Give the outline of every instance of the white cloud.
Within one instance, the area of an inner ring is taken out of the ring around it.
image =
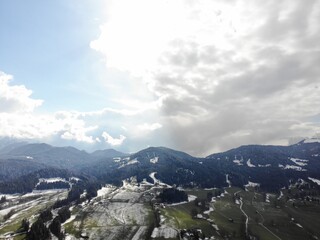
[[[78,114],[77,115],[82,117],[91,116],[95,116],[112,114],[116,114],[121,115],[126,117],[130,117],[143,114],[144,113],[150,111],[155,111],[159,109],[162,105],[163,97],[151,102],[143,102],[139,100],[135,99],[127,99],[124,97],[121,99],[115,99],[114,101],[122,105],[127,107],[119,109],[107,107],[97,111],[79,112],[74,112],[74,114]]]
[[[41,139],[49,137],[54,134],[57,134],[60,130],[62,126],[50,116],[35,116],[28,113],[24,114],[18,113],[0,113],[0,136],[4,136],[22,139]]]
[[[10,82],[13,77],[2,72],[0,72],[0,136],[4,137],[9,137],[21,139],[26,139],[47,140],[56,136],[60,136],[62,139],[73,140],[78,142],[93,143],[97,141],[92,136],[88,135],[88,132],[96,130],[99,126],[87,126],[85,120],[79,118],[80,114],[75,112],[60,111],[54,114],[42,114],[36,113],[36,109],[44,102],[41,100],[31,98],[32,91],[21,85],[11,85]]]
[[[42,100],[35,99],[31,99],[32,91],[28,89],[22,85],[10,85],[10,81],[14,78],[12,76],[0,71],[0,112],[31,112],[42,104]]]
[[[104,148],[108,144],[112,146],[121,146],[122,149],[133,151],[140,149],[145,146],[144,140],[153,142],[150,133],[162,127],[160,123],[151,121],[157,116],[157,111],[161,106],[163,98],[149,102],[144,102],[139,99],[131,100],[127,98],[120,98],[116,101],[124,108],[115,108],[107,107],[100,110],[84,112],[78,111],[67,111],[67,110],[44,114],[37,109],[43,101],[32,98],[32,91],[23,86],[10,85],[9,82],[12,76],[3,74],[1,76],[1,87],[0,106],[2,106],[0,113],[0,137],[9,137],[26,140],[26,139],[46,142],[55,145],[72,145],[88,149]],[[114,138],[103,129],[113,129],[113,134],[118,135],[118,138]],[[126,139],[128,139],[130,146],[123,146]],[[15,103],[8,106],[6,105],[10,102]],[[147,120],[152,123],[146,123]],[[46,108],[44,103],[43,108]],[[124,131],[126,136],[123,135]]]
[[[126,138],[125,136],[121,135],[120,134],[119,138],[114,138],[106,132],[105,131],[102,133],[102,137],[106,140],[105,141],[112,146],[117,146],[122,145],[122,144]]]
[[[159,131],[155,131],[160,129],[163,127],[161,123],[156,122],[154,123],[140,123],[136,124],[132,123],[128,123],[129,127],[125,128],[127,129],[127,134],[129,134],[132,140],[133,139],[135,141],[141,141],[145,140],[153,144],[153,139],[158,138],[160,138]]]
[[[177,19],[185,19],[179,18],[177,8],[181,6],[180,1],[174,1],[178,3],[168,3],[165,1],[154,1],[142,0],[134,1],[119,0],[115,1],[111,1],[107,7],[107,12],[109,21],[101,27],[101,33],[100,38],[91,42],[91,47],[96,50],[107,54],[107,66],[114,67],[122,70],[126,70],[130,69],[131,73],[140,75],[143,70],[150,69],[157,60],[156,57],[162,52],[168,38],[172,37],[182,24],[176,25]],[[167,15],[162,15],[165,10]]]
[[[203,155],[244,144],[257,143],[266,144],[283,142],[291,137],[312,135],[320,129],[319,108],[320,100],[319,83],[320,45],[318,40],[320,36],[320,2],[314,1],[307,2],[296,0],[281,1],[271,0],[262,4],[254,0],[210,1],[168,1],[156,0],[151,2],[146,0],[131,1],[127,0],[116,0],[108,8],[108,21],[101,28],[101,36],[91,43],[91,47],[104,55],[108,68],[115,68],[130,73],[132,82],[148,85],[149,94],[161,99],[158,114],[164,127],[161,132],[166,132],[175,143],[175,147],[197,155]]]
[[[100,141],[99,138],[95,138],[95,140],[92,136],[88,136],[87,133],[88,132],[95,130],[99,127],[98,126],[86,127],[84,126],[84,122],[82,121],[78,122],[78,121],[75,122],[80,123],[80,125],[78,124],[71,124],[67,131],[64,132],[61,136],[62,139],[73,140],[75,140],[79,142],[92,143],[98,142]]]
[[[62,139],[70,140],[74,140],[78,142],[93,143],[97,141],[91,136],[87,134],[90,132],[96,130],[99,126],[87,126],[87,123],[83,120],[79,119],[75,117],[63,118],[61,116],[57,117],[57,115],[47,115],[31,113],[0,113],[0,136],[4,136],[21,139],[25,139],[48,140],[53,137],[57,136],[61,136]]]
[[[146,123],[139,125],[136,127],[140,130],[147,131],[152,131],[162,128],[162,126],[160,123],[156,123],[148,124],[150,123]]]
[[[100,110],[87,112],[63,111],[51,114],[44,114],[37,112],[37,107],[41,106],[42,100],[32,98],[32,91],[24,86],[13,85],[11,81],[12,77],[4,73],[0,73],[0,136],[10,136],[22,138],[48,139],[58,136],[60,141],[91,143],[100,145],[107,144],[124,147],[130,145],[129,150],[134,151],[147,145],[166,145],[186,151],[195,155],[203,155],[220,150],[224,150],[244,144],[256,143],[265,144],[279,143],[296,136],[311,136],[320,130],[320,88],[319,84],[320,46],[320,2],[316,1],[283,0],[283,1],[272,0],[262,3],[252,0],[207,0],[199,1],[179,0],[175,1],[155,0],[111,0],[106,8],[107,22],[101,26],[101,35],[90,43],[91,47],[102,54],[107,66],[108,77],[101,77],[108,92],[108,102],[112,104]],[[113,137],[103,129],[112,129]]]

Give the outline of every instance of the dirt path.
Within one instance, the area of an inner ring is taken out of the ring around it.
[[[281,240],[283,240],[275,234],[264,225],[261,223],[258,224],[264,228],[274,236],[278,239]]]
[[[248,236],[248,224],[249,218],[247,214],[245,212],[242,207],[243,207],[243,202],[241,197],[240,200],[240,208],[241,212],[245,215],[246,219],[245,226],[246,224],[246,236]]]
[[[241,196],[240,198],[240,207],[239,207],[242,213],[245,215],[246,219],[245,226],[246,224],[246,235],[248,235],[248,224],[249,218],[247,214],[245,212],[242,207],[243,207],[243,202]],[[234,196],[235,196],[242,191],[240,190],[236,192],[235,191]]]
[[[278,239],[281,240],[283,240],[275,234],[262,223],[264,223],[264,219],[263,215],[259,212],[258,213],[261,217],[262,218],[262,222],[258,224],[261,226],[269,232]]]
[[[248,236],[248,224],[249,218],[248,216],[243,209],[243,202],[241,197],[240,200],[240,208],[241,212],[245,215],[246,219],[245,226],[246,224],[246,236]],[[262,222],[258,224],[272,234],[273,236],[280,240],[283,240],[275,234],[263,224],[264,222],[264,217],[260,214],[262,213],[258,212],[262,219]],[[255,194],[254,195],[252,199],[251,202],[252,204],[254,199]],[[242,191],[239,191],[234,194],[236,194]]]

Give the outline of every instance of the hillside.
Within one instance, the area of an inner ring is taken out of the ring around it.
[[[212,154],[205,158],[197,158],[183,152],[163,147],[149,147],[131,155],[127,155],[110,149],[98,151],[91,154],[69,147],[55,147],[45,144],[29,144],[6,148],[0,162],[0,191],[3,195],[0,204],[0,237],[19,239],[42,235],[53,238],[53,235],[73,239],[91,238],[96,239],[152,239],[156,240],[169,239],[183,239],[187,240],[202,239],[260,239],[264,240],[281,239],[285,240],[318,239],[320,233],[317,228],[320,196],[320,174],[319,168],[320,142],[301,142],[291,146],[269,146],[253,145],[243,146],[221,153]]]
[[[7,181],[41,169],[50,167],[73,170],[79,174],[93,176],[106,183],[121,184],[122,180],[136,176],[139,183],[145,179],[152,183],[150,174],[156,172],[158,179],[167,184],[188,187],[194,186],[207,188],[216,187],[223,187],[231,184],[235,186],[242,187],[250,181],[259,184],[261,188],[274,192],[283,187],[288,187],[291,181],[295,181],[300,178],[307,180],[311,178],[320,179],[320,142],[301,142],[290,146],[275,146],[253,145],[242,146],[222,153],[212,154],[205,158],[197,158],[183,152],[163,147],[150,147],[130,155],[110,149],[96,151],[90,154],[72,147],[55,147],[45,144],[31,144],[19,145],[13,148],[7,149],[5,154],[0,155],[0,179]],[[228,183],[225,179],[228,174]]]
[[[320,144],[315,142],[311,143],[306,143],[302,142],[297,144],[289,146],[270,146],[252,145],[244,146],[221,153],[209,155],[204,162],[204,165],[210,168],[218,168],[226,174],[229,174],[231,182],[235,185],[240,187],[248,183],[249,181],[259,183],[261,187],[272,191],[276,191],[283,187],[288,187],[291,180],[296,180],[300,178],[305,179],[309,177],[319,178],[320,162]]]

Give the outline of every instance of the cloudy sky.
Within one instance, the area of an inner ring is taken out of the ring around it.
[[[27,1],[5,0],[0,2],[0,137],[4,137],[48,143],[59,146],[70,145],[91,151],[95,149],[112,148],[128,152],[133,152],[149,146],[165,146],[185,151],[193,155],[202,156],[246,144],[287,144],[289,139],[300,137],[311,137],[320,130],[320,0],[269,0],[265,1],[245,0],[135,0],[75,1],[67,0],[47,1],[33,0]]]

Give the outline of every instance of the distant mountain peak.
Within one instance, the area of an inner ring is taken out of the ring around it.
[[[303,140],[303,143],[320,143],[320,138],[318,137],[313,137],[311,138],[307,138]]]
[[[121,157],[125,157],[129,155],[129,154],[118,151],[114,149],[105,149],[101,150],[97,150],[91,153],[90,155],[97,158],[106,158]]]

